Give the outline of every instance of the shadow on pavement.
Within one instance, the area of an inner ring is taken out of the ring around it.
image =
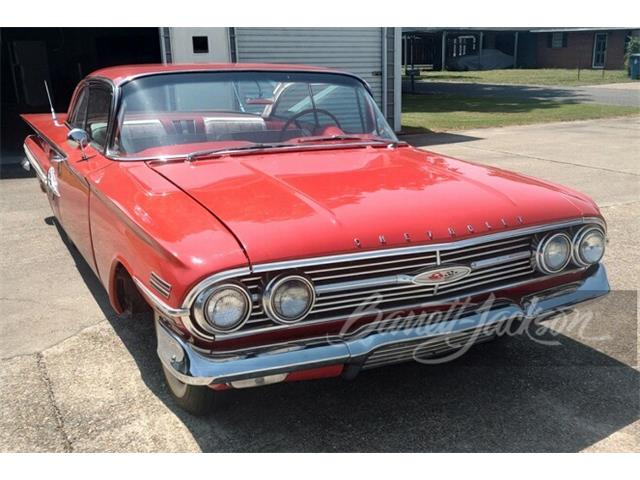
[[[576,88],[564,88],[544,86],[487,84],[424,81],[426,82],[415,82],[414,91],[412,91],[410,82],[403,82],[403,93],[412,94],[441,95],[459,95],[475,97],[482,96],[528,99],[539,99],[561,101],[570,100],[577,103],[589,100],[590,96]]]
[[[435,132],[427,131],[423,133],[409,133],[400,135],[399,138],[404,141],[415,147],[420,147],[437,145],[452,144],[479,140],[482,138],[465,135],[445,132]]]
[[[92,271],[55,222],[57,226],[78,267],[79,272],[115,331],[135,360],[146,385],[187,427],[204,452],[226,451],[312,452],[329,451],[427,451],[510,452],[522,451],[575,452],[594,444],[639,419],[640,373],[626,364],[563,335],[554,337],[561,345],[545,346],[523,337],[505,338],[475,347],[462,358],[441,366],[428,366],[411,363],[364,372],[353,381],[332,379],[274,385],[260,388],[226,392],[223,404],[215,414],[206,418],[196,418],[175,406],[164,385],[159,363],[155,354],[155,335],[150,315],[133,318],[117,315],[110,307],[106,293]]]
[[[22,178],[35,177],[35,173],[32,171],[26,171],[20,164],[10,163],[12,164],[0,165],[0,179],[11,179]]]

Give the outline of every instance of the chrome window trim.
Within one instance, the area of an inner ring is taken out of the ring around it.
[[[539,271],[546,274],[554,274],[562,271],[571,262],[573,246],[571,239],[567,234],[560,232],[557,233],[553,234],[546,237],[540,241],[536,249],[535,256],[537,266]],[[546,263],[544,256],[544,251],[548,244],[555,238],[564,238],[567,242],[569,249],[569,254],[563,264],[559,267],[555,269],[551,269]]]
[[[242,328],[251,315],[252,309],[252,301],[251,296],[244,286],[235,282],[222,283],[217,284],[201,292],[194,301],[193,312],[194,319],[200,328],[211,334],[227,334],[238,330]],[[246,314],[234,327],[227,329],[218,328],[208,320],[205,311],[208,303],[212,295],[216,292],[223,289],[230,289],[238,291],[244,296],[246,303]]]
[[[290,325],[298,323],[308,315],[314,306],[316,299],[316,292],[314,284],[309,279],[302,275],[296,274],[289,275],[283,275],[273,278],[267,285],[262,296],[262,305],[264,310],[271,319],[277,323],[285,325]],[[283,318],[276,310],[272,303],[273,299],[272,297],[275,290],[283,283],[292,279],[299,280],[306,284],[311,293],[311,300],[303,313],[297,317],[292,319]]]
[[[583,267],[587,267],[593,264],[586,262],[580,257],[580,244],[588,233],[594,230],[598,231],[602,234],[603,238],[603,254],[601,258],[604,256],[606,249],[606,233],[602,227],[598,226],[590,225],[586,225],[577,232],[574,236],[572,240],[572,259],[575,264]]]
[[[368,83],[362,78],[356,74],[350,72],[329,70],[331,69],[307,70],[284,69],[246,68],[228,68],[221,67],[213,69],[195,69],[173,70],[149,72],[138,73],[127,77],[118,83],[118,89],[130,82],[142,78],[163,75],[169,75],[195,73],[231,73],[235,72],[250,73],[278,73],[325,74],[341,75],[358,80],[373,97],[373,93]],[[88,77],[91,78],[105,78],[103,77]]]
[[[110,160],[115,161],[141,161],[183,159],[186,155],[176,155],[148,157],[121,157],[114,151],[113,146],[115,127],[116,122],[119,111],[122,87],[134,80],[146,77],[177,74],[200,73],[227,73],[231,72],[256,73],[266,73],[270,72],[283,73],[311,73],[340,75],[353,78],[361,83],[375,102],[373,93],[368,83],[358,75],[348,72],[325,70],[312,71],[298,70],[274,70],[270,69],[242,68],[218,68],[216,69],[192,69],[165,71],[147,72],[129,76],[123,80],[116,84],[110,78],[99,76],[89,76],[82,80],[81,83],[89,82],[93,80],[97,80],[108,83],[112,89],[112,106],[109,118],[109,124],[105,143],[105,147],[102,151],[103,155]],[[78,97],[74,92],[73,108]],[[328,146],[317,146],[326,149]],[[66,122],[67,128],[72,128]],[[80,83],[76,88],[78,91]],[[352,144],[350,148],[354,148]]]
[[[73,97],[68,110],[68,114],[64,124],[69,130],[73,128],[68,119],[74,112],[81,91],[85,88],[90,89],[92,84],[104,87],[111,92],[111,101],[110,110],[107,119],[107,131],[105,139],[105,145],[101,146],[92,141],[90,145],[108,159],[113,160],[108,153],[112,135],[118,96],[119,92],[118,86],[109,78],[101,76],[88,76],[79,82],[74,91]],[[86,128],[86,120],[84,125]]]

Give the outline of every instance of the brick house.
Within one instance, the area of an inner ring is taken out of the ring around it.
[[[482,56],[501,55],[506,58],[501,67],[484,67],[488,68],[564,68],[623,69],[625,49],[631,35],[640,35],[640,30],[628,28],[432,28],[403,28],[402,62],[406,66],[412,65],[435,70],[446,70],[467,69],[459,64],[462,58],[476,57],[480,59],[477,63],[482,63]]]
[[[541,68],[591,68],[620,69],[624,68],[624,55],[627,41],[632,32],[628,29],[579,29],[543,29],[531,30],[535,37],[536,67]]]

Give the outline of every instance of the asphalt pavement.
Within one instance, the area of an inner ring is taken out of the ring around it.
[[[0,450],[5,451],[561,451],[640,451],[640,373],[638,369],[638,324],[640,168],[640,118],[628,118],[479,130],[406,137],[412,143],[437,152],[566,184],[590,195],[599,203],[608,222],[610,242],[605,261],[614,293],[588,310],[594,318],[584,326],[553,324],[543,338],[555,343],[534,341],[526,336],[507,338],[473,348],[465,357],[438,367],[411,363],[364,372],[352,382],[338,379],[293,383],[229,392],[215,416],[196,418],[175,407],[163,384],[155,349],[151,318],[116,316],[109,306],[105,292],[73,246],[64,239],[34,178],[6,175],[0,182],[0,269]]]
[[[419,94],[442,95],[461,95],[473,97],[499,97],[568,102],[577,103],[594,103],[625,106],[640,106],[640,82],[592,86],[570,87],[556,87],[529,85],[486,84],[455,82],[417,81],[414,86],[414,92]],[[412,93],[410,81],[405,81],[403,87],[404,93]]]

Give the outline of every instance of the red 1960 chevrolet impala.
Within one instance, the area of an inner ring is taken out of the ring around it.
[[[515,319],[521,322],[551,315],[608,293],[609,285],[602,261],[606,240],[605,222],[593,201],[578,192],[551,183],[418,150],[397,139],[375,103],[368,84],[352,74],[321,68],[280,65],[147,65],[109,68],[92,73],[77,86],[67,115],[32,114],[22,116],[35,132],[25,140],[26,166],[34,169],[59,223],[103,283],[116,312],[153,308],[157,335],[157,350],[170,392],[181,406],[194,413],[207,412],[219,390],[341,375],[351,377],[361,370],[416,359],[440,358],[497,335],[500,327]]]

